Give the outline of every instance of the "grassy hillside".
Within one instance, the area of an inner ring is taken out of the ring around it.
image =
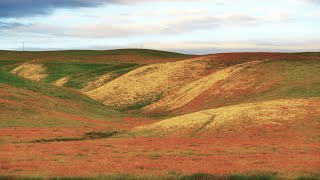
[[[253,61],[249,63],[245,63],[225,68],[210,75],[189,84],[174,92],[157,102],[145,108],[144,111],[151,113],[166,113],[170,112],[181,113],[193,112],[201,110],[238,104],[245,102],[255,102],[287,98],[320,97],[320,61],[316,60],[266,60],[262,61]]]
[[[30,62],[21,64],[17,64],[3,65],[2,69],[30,80],[40,81],[59,85],[55,82],[65,78],[66,80],[64,83],[58,86],[62,86],[69,87],[75,89],[81,89],[85,87],[87,83],[95,80],[100,78],[100,76],[110,73],[114,74],[113,75],[111,80],[124,74],[136,68],[141,66],[137,64],[108,64],[86,63],[63,63],[55,62],[57,63],[49,62],[42,63]]]
[[[132,71],[116,79],[86,93],[89,96],[109,106],[122,110],[142,109],[142,112],[153,115],[172,114],[184,114],[190,112],[195,112],[200,110],[221,107],[228,105],[233,105],[246,102],[254,102],[287,98],[320,97],[320,60],[318,56],[306,56],[299,54],[275,53],[229,53],[204,56],[176,62],[170,62],[163,64],[156,64],[142,67]]]
[[[59,56],[72,57],[76,58],[90,56],[95,57],[93,56],[114,55],[141,55],[149,57],[155,57],[166,58],[179,57],[188,56],[183,54],[179,53],[164,51],[145,49],[116,49],[114,50],[73,50],[51,51],[23,51],[25,52],[19,51],[3,51],[5,50],[0,51],[3,56],[8,56],[14,57],[22,54],[26,54],[26,56],[37,57],[55,56],[55,57]]]
[[[177,62],[157,64],[145,66],[132,71],[120,77],[109,83],[107,83],[96,89],[86,92],[87,95],[102,102],[107,105],[118,109],[125,110],[138,109],[146,106],[162,98],[169,93],[212,72],[221,66],[212,63],[210,58],[204,57],[206,58],[196,58]]]
[[[99,63],[103,62],[122,63],[151,63],[160,62],[173,61],[181,59],[186,59],[192,56],[178,53],[163,51],[144,49],[118,49],[116,50],[76,50],[54,51],[8,51],[0,50],[0,60],[17,60],[28,61],[35,60],[43,62],[44,61],[57,61],[82,62]]]
[[[51,63],[49,64],[44,64],[48,67],[48,71],[49,77],[44,82],[52,82],[64,77],[68,77],[69,80],[63,86],[77,89],[81,89],[85,87],[87,83],[97,79],[101,76],[108,73],[113,73],[113,78],[118,77],[130,71],[139,67],[139,64],[86,64],[88,63],[82,64],[55,64]]]
[[[28,51],[24,52],[18,51],[0,51],[0,69],[7,71],[12,71],[17,74],[28,79],[41,81],[80,90],[84,88],[88,90],[92,88],[97,88],[97,85],[93,87],[86,87],[88,82],[100,81],[103,76],[109,74],[111,75],[108,80],[104,79],[101,83],[105,83],[145,64],[172,61],[176,61],[188,58],[193,56],[178,53],[144,49],[119,49],[115,50],[103,50],[99,51],[93,50],[77,50],[55,51]],[[30,67],[33,64],[43,68],[40,75],[39,69]]]
[[[292,179],[303,176],[319,178],[319,165],[320,89],[320,58],[317,53],[228,53],[200,56],[196,57],[161,51],[143,50],[142,57],[139,50],[89,51],[26,52],[23,57],[20,52],[0,51],[0,178],[40,177],[45,179],[51,177],[116,178],[165,177],[176,179],[208,179],[216,177],[228,179],[230,174],[237,174],[229,179],[274,179]],[[125,111],[131,114],[126,114],[117,110]]]
[[[122,117],[122,114],[114,110],[112,110],[97,102],[75,91],[64,88],[54,86],[49,84],[27,80],[10,74],[0,70],[0,99],[1,110],[0,120],[1,118],[0,127],[32,127],[55,126],[64,126],[93,125],[90,120],[114,121]]]
[[[219,132],[238,133],[242,133],[250,128],[263,129],[267,130],[273,126],[279,127],[284,126],[292,128],[293,127],[303,131],[309,131],[311,135],[315,138],[315,131],[320,119],[320,98],[308,98],[306,99],[287,99],[261,102],[235,105],[236,106],[230,106],[214,109],[207,110],[185,115],[176,117],[151,124],[135,128],[132,132],[135,134],[146,136],[185,136],[205,135],[210,136],[215,135]]]

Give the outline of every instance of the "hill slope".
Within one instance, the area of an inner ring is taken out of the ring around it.
[[[172,114],[183,114],[200,110],[220,107],[247,102],[254,102],[287,98],[317,97],[320,96],[320,58],[312,56],[303,56],[295,54],[275,53],[235,53],[233,54],[225,54],[209,55],[176,62],[172,62],[161,64],[155,64],[139,68],[132,71],[104,84],[99,80],[89,83],[99,84],[98,88],[89,90],[85,94],[107,105],[120,110],[140,109],[144,113],[155,115]],[[108,78],[109,75],[101,78]]]
[[[168,63],[150,65],[139,68],[128,73],[96,89],[86,92],[87,95],[102,102],[108,106],[123,110],[134,109],[138,109],[148,105],[160,99],[169,93],[210,73],[216,69],[221,68],[219,64],[213,68],[212,59],[204,57],[181,61]]]
[[[101,104],[75,91],[64,88],[56,87],[49,84],[26,80],[17,76],[12,75],[4,71],[0,71],[0,118],[0,127],[52,127],[61,126],[63,127],[85,125],[95,125],[89,122],[104,121],[116,121],[123,116],[122,114],[114,110],[107,108]]]
[[[52,61],[57,61],[66,62],[64,61],[75,62],[106,63],[131,63],[148,64],[164,62],[170,62],[188,58],[189,58],[195,55],[187,55],[178,53],[163,51],[144,49],[117,49],[115,50],[75,50],[53,51],[8,51],[0,50],[0,60],[11,60],[32,61],[36,60],[38,63]]]
[[[132,132],[135,134],[139,134],[145,136],[183,136],[206,135],[213,135],[216,131],[242,132],[251,127],[267,127],[268,125],[275,126],[291,126],[303,128],[311,126],[313,132],[319,126],[320,114],[320,98],[309,98],[305,99],[294,99],[278,100],[262,102],[243,104],[202,111],[194,113],[176,117],[151,124],[135,128]]]
[[[143,110],[149,113],[170,113],[174,112],[179,114],[183,113],[199,111],[200,110],[220,107],[237,104],[245,102],[254,102],[279,99],[284,98],[293,98],[316,97],[320,97],[320,61],[314,60],[266,60],[262,61],[253,61],[225,68],[191,83],[168,95],[159,101],[144,108]]]

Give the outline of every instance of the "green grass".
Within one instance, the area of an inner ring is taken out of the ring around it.
[[[0,70],[3,70],[8,72],[12,70],[18,66],[23,63],[23,61],[17,60],[0,60]]]
[[[87,72],[101,68],[105,66],[104,64],[98,64],[80,63],[47,63],[43,64],[48,68],[48,75],[49,75],[45,82],[52,82],[66,76],[70,76]]]
[[[29,90],[43,94],[49,96],[66,99],[67,99],[90,102],[94,103],[95,101],[75,91],[74,91],[59,87],[56,87],[52,85],[44,83],[27,80],[4,71],[0,71],[0,83],[7,84],[12,86]]]
[[[0,127],[3,128],[25,127],[33,127],[31,128],[38,127],[69,127],[86,126],[90,126],[94,124],[77,121],[59,117],[49,117],[45,115],[38,115],[34,116],[26,114],[23,114],[16,112],[17,114],[10,118],[6,117],[5,118],[6,114],[0,115],[0,119],[1,119],[0,123]]]
[[[320,97],[320,61],[312,60],[283,60],[281,61],[275,61],[266,63],[261,65],[265,69],[269,69],[269,79],[276,78],[280,75],[282,78],[281,82],[274,88],[258,95],[261,98],[268,100],[270,98],[274,99],[277,98],[297,98],[316,97]]]
[[[102,51],[96,50],[71,50],[55,52],[46,52],[49,54],[53,54],[60,55],[68,57],[72,57],[91,56],[96,56],[115,55],[141,55],[142,52],[142,55],[142,56],[151,57],[165,58],[174,57],[183,57],[188,55],[173,52],[161,51],[157,50],[141,49],[143,50],[139,49],[116,49],[114,50],[100,50]]]
[[[292,53],[298,55],[311,56],[320,56],[320,52],[302,52],[298,53]]]
[[[84,88],[87,83],[96,79],[103,75],[108,73],[112,73],[114,74],[113,78],[119,77],[120,76],[126,73],[139,67],[141,67],[139,65],[135,64],[105,64],[99,68],[87,71],[79,74],[75,74],[71,76],[70,77],[69,81],[65,84],[65,87],[68,87],[76,89],[80,89]]]
[[[124,74],[141,66],[137,64],[130,64],[126,63],[120,64],[104,64],[90,63],[68,62],[66,63],[56,62],[43,63],[47,68],[48,77],[43,81],[47,83],[51,83],[57,80],[67,76],[70,78],[68,82],[64,86],[76,89],[80,89],[84,87],[89,82],[96,79],[100,76],[112,72],[115,78]],[[8,72],[18,66],[23,61],[14,60],[10,61],[0,61],[0,70],[4,70],[4,71]]]
[[[0,68],[5,66],[12,65],[22,62],[23,61],[15,60],[4,60],[0,61]]]
[[[115,78],[123,74],[128,72],[141,66],[136,64],[104,64],[84,63],[54,63],[43,63],[48,69],[48,76],[44,82],[50,83],[55,81],[61,78],[68,76],[69,78],[68,82],[63,86],[77,89],[82,89],[89,82],[98,78],[98,77],[107,73],[113,73]]]
[[[24,103],[26,106],[16,105],[16,106],[4,103],[0,104],[0,108],[7,113],[0,113],[0,127],[70,127],[82,125],[91,125],[91,123],[82,122],[63,117],[56,117],[53,115],[55,111],[77,116],[105,121],[113,121],[118,120],[124,116],[124,114],[109,108],[98,102],[73,90],[62,87],[58,87],[45,83],[27,80],[4,71],[0,71],[0,88],[10,88],[10,86],[15,87],[11,90],[9,89],[12,95],[9,97],[0,95],[1,98],[8,99],[18,103]],[[38,101],[42,107],[35,108],[26,104],[33,101]],[[48,97],[53,97],[58,99],[51,99]],[[60,98],[62,102],[57,102]]]
[[[174,58],[187,57],[191,55],[187,55],[179,53],[163,51],[154,50],[146,49],[140,50],[142,49],[116,49],[114,50],[75,50],[53,51],[24,51],[26,52],[18,51],[10,51],[0,50],[0,59],[13,60],[23,60],[39,58],[40,59],[44,57],[51,58],[56,58],[63,57],[73,59],[77,59],[85,57],[93,57],[113,55],[126,55],[141,56],[145,57],[156,58]]]

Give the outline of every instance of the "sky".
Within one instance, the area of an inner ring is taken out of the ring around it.
[[[250,52],[254,51],[285,52],[320,51],[320,0],[181,0],[0,0],[0,49],[11,50],[22,50],[22,42],[25,42],[25,50],[55,50],[78,49],[90,49],[99,50],[125,48],[142,48],[164,50],[195,54],[205,54],[221,52]]]

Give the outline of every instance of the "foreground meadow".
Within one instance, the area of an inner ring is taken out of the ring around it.
[[[197,56],[150,50],[144,50],[144,56],[140,57],[140,50],[115,50],[108,51],[26,52],[28,59],[19,59],[16,52],[3,51],[0,58],[0,179],[38,178],[43,179],[56,178],[129,179],[320,179],[320,85],[320,56],[316,53],[237,53]]]
[[[318,131],[309,133],[306,137],[304,130],[285,126],[279,127],[265,127],[249,129],[244,133],[219,132],[216,136],[187,138],[171,137],[158,138],[138,137],[134,138],[128,137],[105,137],[101,139],[76,139],[83,136],[71,131],[85,131],[85,129],[62,129],[58,128],[48,129],[34,129],[22,128],[15,131],[5,131],[1,128],[1,137],[7,137],[7,142],[2,142],[0,148],[0,173],[7,176],[30,177],[99,177],[109,175],[123,175],[163,177],[204,173],[217,175],[236,174],[254,174],[265,173],[287,178],[294,178],[302,176],[317,177],[319,168],[319,144],[314,137]],[[58,138],[48,138],[46,142],[40,137],[51,136],[53,131]],[[32,130],[38,132],[32,134]]]

